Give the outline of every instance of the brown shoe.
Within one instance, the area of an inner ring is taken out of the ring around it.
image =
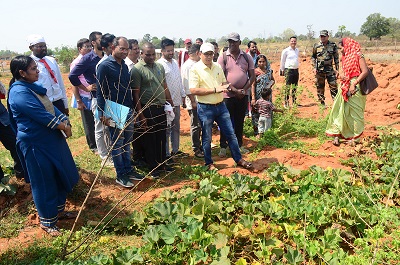
[[[210,165],[206,165],[207,169],[210,171],[218,171],[218,170],[215,166],[214,164],[208,164]]]
[[[241,159],[241,160],[237,162],[237,166],[241,167],[245,169],[252,169],[253,165],[249,162],[248,162],[243,159]]]

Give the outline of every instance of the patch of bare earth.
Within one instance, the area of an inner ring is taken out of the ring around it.
[[[270,164],[278,162],[297,169],[306,169],[314,165],[322,167],[350,169],[340,163],[340,159],[346,159],[359,153],[366,153],[372,154],[361,145],[353,147],[343,144],[339,147],[333,146],[330,142],[326,142],[313,151],[313,156],[294,151],[278,149],[273,147],[267,147],[258,154],[252,161],[255,170],[252,172],[235,166],[232,158],[225,158],[213,157],[221,175],[229,176],[236,172],[261,177],[265,176],[264,170],[268,168]],[[400,110],[396,108],[400,102],[400,64],[391,63],[383,64],[368,61],[369,66],[373,67],[379,86],[372,94],[367,97],[367,104],[365,112],[366,125],[364,134],[364,138],[376,137],[378,133],[375,127],[389,125],[399,129],[400,117]],[[102,177],[95,187],[91,197],[83,211],[84,218],[79,219],[78,225],[83,225],[85,221],[101,217],[106,214],[105,205],[113,204],[122,198],[129,191],[115,184],[114,179]],[[311,69],[309,58],[304,58],[301,63],[299,84],[304,88],[303,93],[298,98],[303,107],[298,108],[298,116],[318,119],[324,117],[329,113],[332,102],[328,89],[325,94],[328,109],[321,109],[316,99],[316,90],[313,83],[314,79]],[[137,201],[128,207],[129,211],[154,199],[165,189],[178,190],[185,185],[192,185],[190,181],[176,180],[172,174],[153,187],[154,181],[149,179],[142,182],[123,204],[124,205]],[[35,238],[46,236],[38,226],[38,220],[36,214],[30,214],[26,219],[24,227],[17,237],[9,239],[0,238],[0,253],[14,246],[23,247],[33,242]],[[18,191],[17,196],[4,198],[0,197],[0,208],[7,207],[17,207],[32,199],[29,192],[29,185],[18,181]],[[84,191],[88,190],[95,176],[91,173],[81,171],[81,181],[79,185]],[[190,131],[190,119],[186,110],[181,109],[181,131],[187,135]],[[191,157],[181,160],[187,165],[203,165],[203,160],[193,158],[192,152],[187,150]],[[82,201],[68,200],[67,210],[79,210]],[[74,220],[70,221],[60,221],[59,226],[66,229],[71,229]],[[257,144],[250,139],[244,138],[244,146],[251,149]],[[276,84],[279,88],[284,82],[283,78],[275,74]],[[276,59],[272,64],[274,73],[278,73],[279,66]],[[308,138],[300,140],[311,144],[318,139]],[[219,137],[216,133],[212,142],[218,145]],[[83,150],[73,150],[73,155],[78,156]],[[252,155],[244,155],[245,160]],[[13,199],[11,204],[7,199]]]

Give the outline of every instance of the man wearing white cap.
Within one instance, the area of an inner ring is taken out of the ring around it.
[[[224,102],[222,92],[226,93],[232,89],[226,80],[221,66],[213,61],[214,47],[211,43],[203,43],[200,48],[200,61],[194,64],[190,70],[189,81],[190,92],[197,97],[197,110],[202,129],[202,141],[204,153],[205,163],[209,170],[215,170],[211,154],[211,149],[212,127],[215,120],[218,124],[225,136],[233,158],[237,165],[246,169],[251,169],[253,165],[243,159],[239,147],[238,140],[235,135],[229,113]]]
[[[29,47],[32,52],[31,56],[36,62],[38,66],[39,74],[39,78],[37,83],[47,89],[47,95],[50,100],[53,104],[56,107],[67,116],[69,115],[68,102],[65,88],[59,67],[56,61],[53,57],[47,56],[47,48],[45,40],[42,36],[35,34],[28,36],[27,40]]]

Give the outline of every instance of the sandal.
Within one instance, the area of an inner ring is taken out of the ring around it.
[[[40,228],[42,229],[48,234],[53,237],[56,237],[62,235],[61,231],[60,230],[57,226],[49,227],[43,226],[41,223]]]
[[[241,167],[245,169],[251,169],[253,167],[252,163],[248,162],[243,159],[241,159],[241,160],[237,162],[237,166]]]
[[[332,142],[333,145],[338,146],[340,145],[340,142],[338,137],[335,137],[333,141]]]
[[[206,165],[206,166],[209,172],[210,171],[218,171],[218,170],[215,166],[214,164],[208,164],[210,165]]]
[[[77,212],[66,211],[62,211],[64,212],[59,213],[58,218],[60,220],[72,219],[76,219],[77,215],[78,215]]]

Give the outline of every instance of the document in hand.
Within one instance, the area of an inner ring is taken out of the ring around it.
[[[114,122],[115,120],[116,126],[117,128],[122,129],[124,128],[127,117],[130,110],[129,108],[125,106],[109,100],[106,100],[104,114],[105,117],[110,117]]]
[[[86,109],[89,110],[91,110],[91,98],[81,96],[81,99],[84,104]],[[73,108],[77,108],[78,106],[76,99],[74,95],[72,95],[71,102],[71,107]]]

